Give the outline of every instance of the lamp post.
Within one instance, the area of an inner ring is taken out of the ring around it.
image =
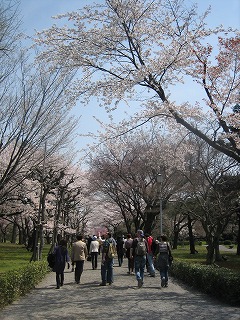
[[[159,188],[160,204],[160,213],[159,211],[160,217],[160,237],[163,233],[162,218],[163,214],[162,203],[162,186],[163,178],[162,174],[158,174],[157,177],[157,183],[159,184]]]

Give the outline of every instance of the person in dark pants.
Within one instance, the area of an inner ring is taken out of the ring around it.
[[[86,243],[82,241],[82,235],[77,235],[77,241],[73,244],[71,258],[75,265],[75,281],[78,285],[80,283],[80,279],[83,272],[84,261],[85,261],[88,255],[88,251]]]
[[[56,272],[56,281],[57,287],[55,288],[59,289],[64,283],[64,271],[66,263],[67,261],[68,265],[68,269],[70,268],[70,264],[69,263],[70,259],[68,254],[67,245],[67,241],[63,239],[61,241],[60,239],[59,245],[55,247],[54,251],[55,255],[55,264],[53,270],[54,271]]]
[[[119,236],[117,239],[117,243],[116,245],[118,260],[119,267],[121,267],[123,262],[124,250],[124,243],[123,238]]]
[[[155,253],[159,254],[158,257],[158,263],[160,271],[161,285],[163,287],[168,287],[168,279],[169,259],[170,255],[171,257],[171,252],[170,245],[167,241],[167,237],[164,235],[161,236],[161,241],[159,242],[157,252]]]
[[[126,239],[124,246],[125,246],[126,254],[126,256],[128,260],[128,274],[134,274],[133,269],[134,271],[134,259],[132,253],[132,246],[133,240],[130,233],[129,235],[128,233],[127,237],[127,241]]]
[[[99,250],[99,241],[97,239],[97,235],[96,237],[94,234],[93,239],[90,244],[90,250],[89,252],[91,255],[92,268],[93,270],[97,269],[97,263],[99,252],[98,254]]]

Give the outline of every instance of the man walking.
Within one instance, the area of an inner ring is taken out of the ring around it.
[[[74,261],[75,265],[75,281],[78,285],[80,283],[80,279],[83,271],[84,262],[87,256],[88,256],[88,252],[86,243],[82,241],[82,235],[77,235],[77,241],[73,244],[72,248],[72,252],[71,257],[73,263]]]
[[[113,268],[114,258],[114,254],[116,254],[116,242],[112,237],[109,231],[106,235],[105,240],[103,244],[102,250],[102,254],[101,273],[101,277],[102,281],[100,285],[105,287],[108,282],[110,286],[113,282]]]
[[[135,273],[138,284],[138,287],[141,288],[143,284],[144,273],[144,269],[146,264],[147,244],[146,240],[144,238],[144,234],[142,230],[138,230],[137,232],[137,236],[134,240],[132,245],[134,260]]]
[[[153,237],[149,234],[145,234],[145,238],[147,242],[147,246],[148,250],[147,255],[148,269],[150,276],[151,277],[155,277],[155,270],[153,262]]]

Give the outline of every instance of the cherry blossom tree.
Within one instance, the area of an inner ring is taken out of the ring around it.
[[[162,192],[164,207],[173,193],[180,188],[182,184],[181,177],[178,171],[181,167],[184,168],[183,150],[188,148],[184,143],[180,144],[182,132],[180,133],[178,142],[176,139],[166,135],[162,137],[159,132],[139,130],[114,140],[114,145],[112,141],[106,140],[92,157],[89,164],[90,168],[89,175],[89,180],[94,191],[100,193],[100,195],[106,203],[112,203],[118,206],[118,209],[126,226],[127,232],[131,233],[140,228],[144,229],[147,233],[152,233],[157,221],[159,214],[159,187],[157,183],[157,174],[161,172],[165,177]]]
[[[46,70],[44,63],[32,64],[25,52],[28,51],[21,46],[21,37],[17,32],[19,31],[17,22],[15,23],[16,6],[14,6],[14,2],[8,2],[9,6],[0,6],[1,35],[0,42],[1,75],[0,98],[1,111],[0,116],[0,204],[12,198],[13,189],[19,186],[25,178],[27,178],[33,168],[43,162],[43,158],[57,153],[61,153],[68,148],[68,153],[70,157],[71,142],[77,123],[77,119],[69,115],[70,107],[76,102],[73,98],[66,94],[67,88],[73,77],[73,73],[66,74],[60,70]],[[44,152],[46,141],[47,145],[46,153]]]
[[[0,83],[3,89],[5,86],[5,82],[12,73],[15,72],[15,69],[18,64],[19,60],[19,51],[20,49],[19,44],[19,40],[21,37],[19,28],[20,24],[20,20],[18,14],[18,7],[16,1],[7,1],[3,0],[0,4],[0,23],[1,27],[0,28],[1,32],[0,43],[0,62],[1,60],[0,68]]]
[[[182,200],[185,205],[185,209],[192,219],[200,221],[204,230],[207,244],[207,255],[206,260],[207,264],[211,264],[215,261],[221,260],[221,256],[219,250],[219,241],[221,236],[227,228],[229,224],[236,215],[236,202],[239,196],[239,169],[237,163],[233,159],[229,158],[202,142],[195,139],[196,149],[195,153],[189,153],[186,159],[186,170],[182,172],[183,176],[188,182],[181,191]]]
[[[134,224],[134,229],[141,227],[149,232],[153,231],[159,211],[158,192],[156,182],[156,174],[161,171],[165,177],[162,192],[164,207],[164,224],[165,232],[171,234],[176,231],[176,241],[181,229],[188,227],[190,234],[194,223],[201,223],[203,234],[206,238],[208,246],[207,263],[211,264],[215,260],[219,259],[219,239],[236,214],[236,203],[239,188],[237,183],[239,172],[237,162],[209,146],[200,139],[192,135],[184,140],[184,133],[177,128],[172,137],[155,130],[147,132],[139,131],[114,139],[114,143],[106,138],[90,163],[90,180],[95,190],[103,194],[103,201],[115,203],[118,207],[128,231],[132,232],[130,225]],[[191,241],[191,253],[195,252],[194,243]]]
[[[34,250],[32,259],[35,261],[37,258],[37,244],[40,240],[40,258],[44,242],[43,240],[46,234],[51,232],[52,236],[52,246],[54,247],[60,238],[66,238],[76,233],[83,224],[83,218],[87,219],[88,212],[81,213],[81,208],[84,207],[84,198],[83,191],[85,188],[83,181],[84,174],[77,166],[75,167],[65,159],[62,157],[54,157],[45,164],[45,168],[35,168],[31,177],[34,180],[38,181],[39,185],[39,205],[37,218],[37,222],[35,225],[36,233]]]
[[[56,19],[66,19],[69,23],[62,28],[55,25],[48,29],[38,33],[36,43],[44,48],[39,58],[54,66],[63,64],[66,69],[75,69],[80,70],[79,77],[72,89],[73,94],[81,96],[84,103],[88,103],[91,96],[99,97],[99,104],[105,106],[109,112],[123,103],[134,106],[134,101],[144,109],[135,116],[135,123],[131,120],[129,125],[137,125],[154,117],[165,120],[172,119],[202,139],[215,149],[240,162],[239,130],[239,110],[233,109],[239,100],[239,47],[240,41],[236,31],[231,29],[225,30],[219,26],[214,29],[208,29],[204,20],[211,10],[202,14],[198,13],[196,4],[188,8],[184,0],[106,0],[104,4],[89,6],[76,12],[59,15]],[[174,94],[177,86],[182,90],[185,102],[175,101]],[[190,94],[192,90],[202,93],[202,100],[194,102]],[[219,38],[219,47],[213,47],[209,44],[215,36]],[[208,122],[206,127],[206,118]]]

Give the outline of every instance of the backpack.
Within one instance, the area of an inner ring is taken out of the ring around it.
[[[146,255],[147,251],[146,244],[144,240],[138,240],[136,249],[135,254],[139,256],[143,256]]]
[[[113,243],[111,242],[109,242],[108,251],[108,253],[107,254],[109,259],[113,259],[115,257],[116,253],[116,249]]]
[[[55,253],[49,253],[47,257],[48,264],[50,268],[54,268],[55,264],[55,257],[56,257]]]

